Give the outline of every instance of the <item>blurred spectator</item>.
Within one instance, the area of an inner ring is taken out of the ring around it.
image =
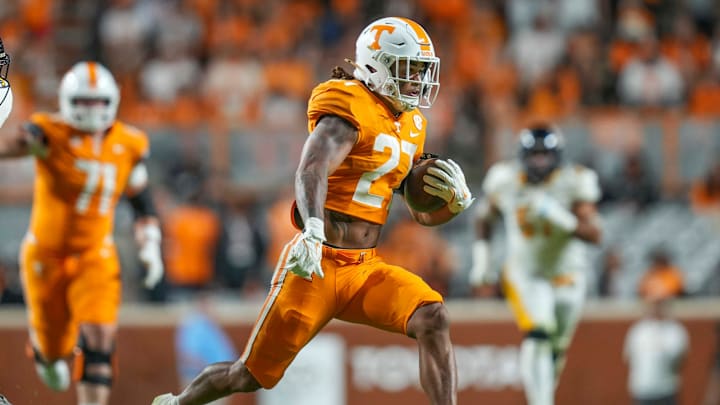
[[[598,296],[605,298],[620,297],[620,286],[619,284],[623,282],[621,275],[622,265],[622,258],[619,249],[616,247],[611,247],[604,253],[600,276],[598,280]]]
[[[643,318],[633,324],[626,335],[623,354],[629,368],[629,390],[635,405],[675,405],[679,403],[678,395],[680,390],[681,382],[680,377],[682,365],[689,348],[689,342],[687,330],[681,323],[671,318],[668,309],[669,301],[666,296],[649,296],[646,301],[647,313]]]
[[[118,77],[118,81],[122,81],[123,76],[139,71],[148,54],[147,41],[151,31],[152,23],[150,16],[140,11],[134,0],[112,0],[109,7],[102,13],[99,23],[99,38],[101,42],[103,58],[108,68]]]
[[[640,151],[631,151],[626,154],[624,162],[619,172],[611,176],[603,188],[603,202],[608,202],[619,203],[637,210],[643,210],[649,205],[658,201],[659,197],[659,190],[649,170],[647,163]]]
[[[278,195],[270,205],[267,215],[268,245],[265,255],[266,262],[274,267],[284,248],[287,241],[292,239],[295,234],[299,232],[288,219],[290,217],[292,208],[295,199],[293,187],[286,187],[279,191]],[[271,271],[275,271],[272,267]]]
[[[174,169],[171,181],[180,200],[180,204],[162,215],[164,236],[166,272],[167,280],[171,286],[181,290],[196,290],[208,287],[215,277],[215,257],[221,226],[219,218],[215,211],[211,209],[206,198],[206,191],[204,185],[204,176],[200,167],[196,163],[180,162],[178,167]]]
[[[673,17],[673,29],[671,34],[663,38],[661,46],[662,54],[677,67],[682,76],[685,83],[692,84],[694,80],[698,77],[699,73],[708,69],[711,65],[712,58],[710,41],[706,36],[698,33],[693,20],[688,14],[681,13]]]
[[[161,35],[156,43],[157,51],[156,56],[145,63],[140,73],[140,81],[143,93],[150,101],[171,105],[177,98],[182,89],[196,88],[201,74],[199,62],[190,51],[187,45],[174,38]]]
[[[598,23],[601,17],[600,2],[596,0],[509,0],[504,2],[506,13],[508,17],[508,22],[513,31],[525,28],[529,26],[537,15],[543,13],[548,13],[556,17],[558,26],[566,32],[570,32],[578,28],[593,26]]]
[[[250,34],[247,28],[241,28],[250,23],[241,19],[228,19],[215,25],[218,29],[212,37],[210,59],[206,68],[206,76],[202,83],[202,91],[207,101],[215,112],[215,118],[230,122],[236,121],[250,124],[256,122],[259,118],[259,107],[267,87],[262,62],[252,50],[245,49],[242,44]],[[225,27],[225,31],[220,31],[219,27]]]
[[[700,72],[697,78],[689,96],[688,107],[688,112],[695,117],[710,119],[720,116],[720,86],[719,73],[717,69],[711,69],[707,71]]]
[[[652,33],[655,24],[653,16],[644,6],[642,0],[624,0],[618,3],[617,15],[613,22],[615,30],[614,35],[608,47],[608,53],[611,70],[616,76],[637,53],[638,43],[640,39]]]
[[[13,265],[8,261],[0,260],[0,304],[24,304],[24,299],[21,288],[18,279],[12,276],[18,274],[17,266]]]
[[[190,4],[192,0],[166,0],[161,2],[155,2],[149,3],[155,7],[152,30],[155,42],[155,47],[159,49],[166,48],[176,49],[180,53],[196,57],[201,50],[200,47],[204,38],[204,29],[202,20]]]
[[[608,85],[609,81],[610,68],[607,59],[603,53],[603,45],[599,36],[593,29],[581,29],[572,33],[568,42],[568,64],[576,72],[580,89],[580,99],[582,104],[586,106],[595,106],[608,101],[610,89]]]
[[[629,41],[636,41],[652,33],[655,22],[653,16],[644,5],[642,0],[621,0],[618,5],[617,16],[615,21],[616,31],[618,38]]]
[[[709,213],[720,214],[720,162],[716,162],[704,177],[694,180],[691,185],[690,194],[690,203],[694,212],[700,214]]]
[[[650,253],[650,265],[641,279],[638,288],[638,293],[640,297],[647,299],[654,297],[659,297],[668,298],[680,296],[684,294],[684,284],[682,272],[673,262],[669,252],[663,247],[657,247]]]
[[[556,0],[556,13],[558,17],[558,24],[567,32],[571,32],[577,29],[586,29],[592,27],[596,27],[602,18],[601,7],[601,2],[594,0]]]
[[[224,361],[236,361],[238,355],[230,339],[213,317],[208,295],[202,292],[193,297],[192,309],[189,313],[183,316],[178,325],[175,336],[175,346],[177,358],[177,370],[180,382],[180,388],[184,387],[209,364]],[[209,403],[215,405],[223,405],[230,402],[225,398]]]
[[[261,231],[266,228],[264,222],[264,215],[258,211],[253,195],[228,196],[225,206],[221,211],[222,229],[217,251],[217,274],[224,287],[242,290],[242,296],[246,298],[256,295],[264,296],[266,292],[265,282],[269,277],[264,274],[267,266],[265,260],[267,246],[266,235]],[[287,215],[281,218],[286,219]]]
[[[678,69],[660,53],[657,38],[653,35],[647,35],[639,41],[638,55],[630,60],[620,71],[618,81],[618,91],[621,102],[627,105],[642,107],[664,107],[677,106],[684,98],[685,85]]]
[[[509,47],[509,51],[520,75],[520,82],[525,89],[531,88],[541,79],[550,73],[560,62],[565,52],[566,40],[564,35],[554,24],[550,19],[551,17],[547,11],[537,13],[534,17],[532,25],[513,34]]]

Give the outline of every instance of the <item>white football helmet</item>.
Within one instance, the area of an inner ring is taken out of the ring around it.
[[[120,97],[118,85],[109,70],[97,62],[78,62],[63,76],[59,90],[59,103],[61,116],[70,125],[79,130],[89,132],[104,131],[112,125],[116,117]],[[79,99],[95,99],[104,100],[103,104],[86,105],[78,102]]]
[[[431,39],[425,30],[417,23],[409,19],[398,17],[385,17],[371,23],[360,34],[356,42],[356,54],[354,77],[364,82],[370,89],[399,102],[404,111],[411,111],[417,107],[426,108],[430,107],[437,96],[439,88],[439,70],[440,60],[436,55]],[[420,85],[420,92],[416,95],[405,95],[400,92],[400,86],[405,83],[415,83]],[[412,80],[410,69],[412,62],[420,62],[424,64],[419,80]],[[405,60],[404,64],[398,63]]]
[[[11,113],[13,105],[13,96],[10,84],[7,80],[10,62],[10,57],[4,50],[2,40],[0,40],[0,127],[3,125]]]

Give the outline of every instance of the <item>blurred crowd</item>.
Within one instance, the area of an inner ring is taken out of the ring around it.
[[[667,122],[669,116],[714,123],[720,114],[720,9],[713,0],[394,0],[9,0],[0,2],[0,35],[13,59],[10,76],[16,99],[12,120],[23,121],[34,110],[55,110],[59,78],[76,60],[97,59],[109,67],[122,87],[119,118],[150,132],[151,140],[160,132],[209,147],[204,157],[190,151],[152,166],[164,226],[168,292],[222,287],[248,296],[261,295],[280,248],[293,231],[287,219],[292,194],[290,188],[263,189],[261,177],[250,188],[233,187],[232,171],[247,159],[229,154],[232,137],[269,141],[287,133],[301,143],[306,133],[305,108],[312,86],[328,78],[333,67],[354,56],[354,40],[369,20],[388,15],[407,16],[424,23],[441,58],[441,92],[429,115],[428,150],[449,155],[465,166],[471,183],[478,186],[488,165],[513,153],[515,132],[528,122],[540,120],[587,125],[590,140],[568,136],[568,143],[581,142],[591,148],[572,156],[595,168],[602,163],[592,148],[620,145],[621,163],[601,173],[605,204],[642,210],[665,199],[680,199],[697,213],[720,213],[720,164],[710,165],[684,179],[652,166],[643,152],[642,123],[646,116],[661,121],[663,135],[658,144],[665,156],[677,155],[678,122]],[[399,209],[392,225],[386,232],[383,255],[421,274],[440,291],[451,297],[469,294],[461,285],[468,264],[469,220],[437,229],[417,229]],[[597,293],[612,296],[617,251],[608,246],[600,261]],[[661,252],[653,250],[652,263],[662,267]],[[719,134],[710,130],[711,145],[720,145]],[[653,287],[652,282],[641,281],[637,292]],[[150,298],[165,300],[169,295],[161,292]],[[669,281],[678,295],[684,289]],[[290,187],[289,175],[282,179]]]

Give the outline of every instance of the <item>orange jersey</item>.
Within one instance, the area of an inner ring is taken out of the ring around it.
[[[357,80],[330,80],[317,86],[313,91],[309,101],[308,112],[308,128],[311,133],[321,118],[327,115],[335,115],[347,121],[357,129],[359,138],[349,154],[335,172],[329,176],[327,197],[325,207],[331,210],[343,213],[375,223],[384,224],[386,220],[393,190],[398,188],[412,166],[419,158],[423,151],[426,132],[426,119],[417,109],[402,114],[396,118],[380,99]]]
[[[30,231],[39,247],[58,251],[75,252],[97,245],[112,233],[115,206],[125,187],[131,170],[148,153],[149,143],[146,134],[117,120],[101,141],[95,141],[92,136],[78,132],[64,122],[59,116],[45,113],[32,114],[30,121],[41,128],[47,142],[47,156],[36,158],[36,173]]]

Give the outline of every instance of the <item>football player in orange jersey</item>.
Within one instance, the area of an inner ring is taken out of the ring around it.
[[[146,268],[145,286],[152,289],[163,276],[160,247],[161,233],[147,185],[148,174],[143,160],[148,154],[149,141],[144,133],[115,119],[119,100],[119,89],[112,75],[106,68],[95,62],[79,62],[63,76],[59,90],[60,114],[36,113],[17,131],[0,135],[0,157],[36,156],[36,173],[31,220],[20,254],[21,276],[28,311],[30,344],[40,379],[53,390],[66,390],[71,382],[66,360],[74,351],[78,405],[104,405],[108,404],[113,374],[112,362],[117,328],[117,315],[121,299],[120,270],[116,250],[112,239],[114,208],[123,192],[127,195],[136,215],[135,236],[140,246],[140,258]]]
[[[296,174],[294,220],[300,231],[285,247],[279,259],[269,293],[240,360],[209,365],[180,395],[165,394],[155,398],[154,405],[189,405],[204,404],[236,392],[248,392],[275,386],[297,353],[333,318],[368,325],[414,338],[419,345],[420,382],[431,403],[437,405],[456,404],[456,367],[450,338],[448,314],[441,295],[410,271],[384,262],[375,251],[394,190],[401,189],[403,180],[423,152],[427,122],[417,107],[429,107],[437,96],[439,62],[428,34],[415,21],[392,17],[377,20],[364,29],[357,40],[353,76],[336,67],[332,79],[317,86],[312,93],[308,105],[309,133]],[[460,167],[450,160],[441,160],[426,180],[426,191],[448,202],[437,211],[429,213],[411,212],[417,222],[429,226],[445,223],[470,206],[473,200]]]

